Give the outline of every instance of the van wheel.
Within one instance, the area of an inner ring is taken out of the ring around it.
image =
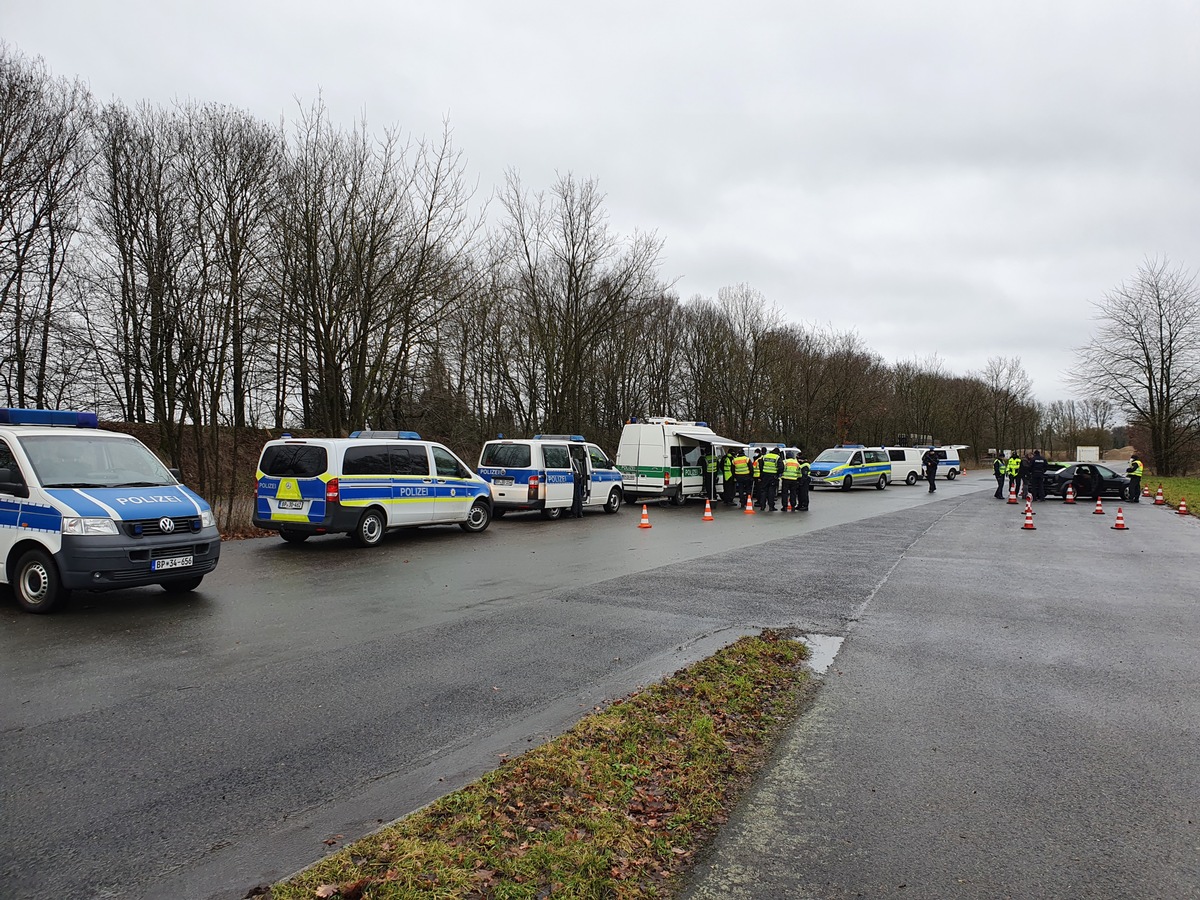
[[[907,475],[905,479],[905,483],[910,486],[915,485],[918,479],[918,473],[910,471]]]
[[[308,533],[285,529],[279,532],[281,538],[286,542],[294,544],[302,543],[307,540],[310,535]]]
[[[552,521],[558,520],[562,515],[563,511],[563,507],[557,507],[553,508],[545,508],[541,510],[542,517],[547,520]]]
[[[478,533],[487,529],[492,517],[492,513],[484,501],[475,501],[471,507],[466,521],[459,524],[462,530],[472,533]]]
[[[953,480],[957,477],[958,473],[957,469],[952,468],[948,470],[948,471],[946,476],[947,480]]]
[[[385,530],[386,524],[382,513],[377,509],[372,508],[364,512],[351,536],[352,540],[361,547],[373,547],[378,545],[382,540]]]
[[[882,490],[886,489],[888,481],[887,476],[881,474],[876,484],[877,490]]]
[[[604,506],[605,513],[614,514],[618,512],[621,506],[622,500],[622,492],[618,489],[614,489],[610,493],[607,501]]]
[[[852,476],[846,474],[841,485],[841,490],[846,491],[851,490],[853,481]]]
[[[14,574],[14,594],[19,605],[26,611],[39,614],[51,612],[69,598],[70,591],[62,586],[61,579],[55,563],[49,555],[40,550],[30,550],[19,559]]]
[[[626,505],[635,505],[639,502],[637,495],[624,495],[623,500]]]
[[[669,505],[676,507],[680,507],[684,505],[686,501],[681,489],[677,492],[672,494],[669,499]]]
[[[190,592],[199,587],[203,579],[203,575],[186,578],[174,579],[161,583],[162,589],[168,593],[174,594]]]

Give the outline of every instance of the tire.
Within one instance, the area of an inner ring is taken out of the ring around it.
[[[850,491],[852,487],[853,479],[851,475],[845,475],[841,487],[841,491]]]
[[[180,578],[167,581],[161,583],[162,589],[168,593],[173,594],[187,593],[193,591],[201,585],[203,579],[203,575],[199,575],[186,578]]]
[[[386,530],[386,520],[380,510],[376,508],[370,508],[364,512],[351,535],[352,540],[360,547],[368,548],[380,545]]]
[[[13,573],[13,593],[20,607],[28,612],[41,614],[50,613],[69,598],[71,592],[62,586],[60,574],[52,557],[40,550],[30,550],[21,556]]]
[[[682,487],[679,490],[671,495],[669,499],[669,504],[674,507],[681,507],[685,505],[686,499],[682,492]]]
[[[606,503],[603,508],[606,514],[614,514],[618,512],[622,504],[622,491],[619,489],[613,489],[610,493]]]
[[[948,470],[946,477],[948,481],[953,481],[957,477],[958,473],[957,469],[952,468]]]
[[[541,510],[541,517],[549,521],[554,521],[560,519],[563,513],[563,507],[557,507],[555,508],[545,508]]]
[[[905,479],[905,483],[910,486],[915,485],[918,479],[918,473],[910,471],[907,475]]]
[[[310,535],[308,533],[285,529],[281,529],[279,533],[281,538],[286,542],[293,544],[299,544],[305,542]]]
[[[636,495],[624,495],[623,500],[626,505],[635,505],[640,501]]]
[[[466,522],[460,523],[460,529],[470,533],[480,533],[488,528],[493,515],[487,504],[481,500],[477,500],[471,505]]]
[[[875,486],[877,490],[882,490],[886,489],[888,482],[887,476],[882,474],[881,474]]]

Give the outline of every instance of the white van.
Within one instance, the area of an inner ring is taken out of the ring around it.
[[[970,445],[941,445],[933,448],[939,457],[939,463],[936,477],[954,480],[962,470],[960,451]],[[923,454],[926,447],[919,451]]]
[[[703,497],[705,493],[703,454],[722,447],[740,451],[746,447],[745,442],[728,439],[715,434],[706,422],[681,421],[665,417],[654,417],[641,422],[633,418],[624,426],[617,452],[616,464],[622,475],[626,502],[635,503],[666,499],[673,505],[682,505],[690,497]]]
[[[487,484],[443,444],[421,440],[416,432],[359,431],[346,438],[293,438],[287,435],[265,444],[257,466],[255,511],[251,521],[256,527],[276,531],[288,543],[301,543],[314,534],[346,533],[363,548],[379,545],[388,529],[457,523],[465,532],[483,532],[491,522],[492,504]]]
[[[887,446],[883,448],[887,452],[891,462],[891,483],[904,483],[910,486],[916,484],[918,480],[924,480],[924,474],[922,462],[924,450],[920,448]]]
[[[0,408],[0,562],[0,583],[11,583],[17,603],[28,612],[48,613],[65,601],[73,590],[105,591],[156,583],[169,592],[193,591],[217,565],[222,544],[208,503],[180,483],[178,472],[167,468],[145,445],[132,436],[99,429],[95,413]]]
[[[555,520],[572,506],[574,489],[572,457],[586,474],[583,487],[583,504],[585,508],[603,508],[606,513],[616,513],[620,508],[623,495],[622,478],[614,463],[598,445],[586,441],[582,435],[536,435],[531,439],[498,439],[487,442],[482,449],[477,469],[480,476],[489,484],[495,517],[500,517],[509,511],[539,510],[544,518]]]

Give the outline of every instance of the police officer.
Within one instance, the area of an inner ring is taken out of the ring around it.
[[[715,447],[710,446],[703,456],[703,460],[705,471],[706,499],[715,500],[717,496],[718,461],[715,454]]]
[[[573,481],[571,516],[575,518],[583,518],[583,504],[584,482],[586,478],[586,465],[572,453],[571,462]]]
[[[727,449],[722,456],[721,468],[722,476],[722,499],[725,505],[733,506],[735,502],[735,478],[733,468],[734,453]]]
[[[1007,462],[998,453],[993,462],[993,470],[997,483],[997,488],[994,496],[997,499],[1004,499],[1003,494],[1003,490],[1007,469]]]
[[[798,508],[802,511],[807,511],[809,508],[810,465],[802,451],[799,455],[800,471],[800,476],[797,486]]]
[[[1020,496],[1020,482],[1019,478],[1020,468],[1020,460],[1016,452],[1012,451],[1007,462],[1007,473],[1009,480],[1010,493],[1014,493]]]
[[[761,465],[764,452],[764,448],[760,447],[755,449],[755,454],[752,466],[752,494],[753,502],[761,508],[762,491],[761,482]]]
[[[1045,501],[1045,477],[1048,467],[1047,463],[1040,450],[1035,448],[1030,464],[1031,492],[1034,501]]]
[[[1141,490],[1141,481],[1144,471],[1144,467],[1137,454],[1131,454],[1130,461],[1126,474],[1130,480],[1128,501],[1132,503],[1136,503],[1140,502]]]
[[[732,466],[736,483],[737,501],[740,506],[745,506],[751,493],[753,480],[752,475],[752,462],[744,450],[740,450],[732,462]]]
[[[776,511],[779,474],[782,460],[782,451],[779,447],[765,451],[760,460],[760,495],[757,507],[762,510]]]
[[[929,483],[929,492],[936,492],[936,477],[939,461],[939,457],[936,451],[931,446],[925,453],[922,458],[922,464],[924,468],[926,477]]]
[[[785,512],[789,509],[794,512],[799,510],[799,494],[798,485],[801,474],[801,468],[799,460],[790,454],[783,460],[780,478],[782,487],[780,503],[781,507]]]

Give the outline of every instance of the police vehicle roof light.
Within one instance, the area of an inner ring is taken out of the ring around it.
[[[554,434],[535,434],[533,440],[559,440],[581,442],[585,441],[584,436],[580,435]]]
[[[838,445],[842,448],[851,449],[860,449],[865,447],[861,444],[845,444]]]
[[[10,408],[0,408],[0,424],[76,427],[83,428],[98,428],[98,417],[96,413],[58,410]]]
[[[386,439],[421,440],[419,433],[412,431],[389,431],[361,430],[350,433],[349,437],[353,439]]]

